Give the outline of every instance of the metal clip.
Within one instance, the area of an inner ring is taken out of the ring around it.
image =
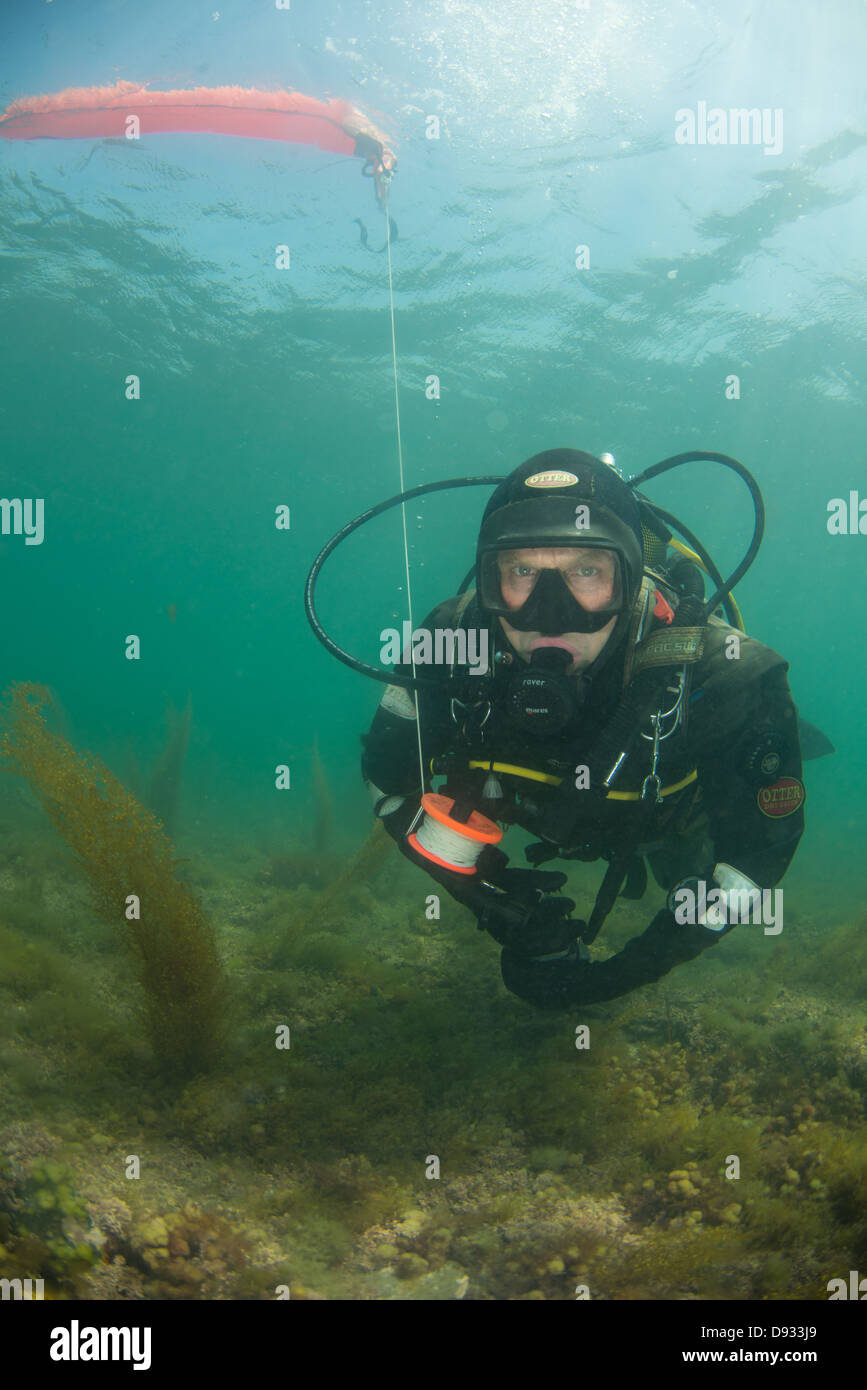
[[[470,720],[468,715],[464,714],[462,725],[460,721],[460,717],[456,711],[456,706],[460,706],[463,711],[475,711],[479,709],[483,702],[481,701],[473,705],[468,704],[453,696],[450,701],[450,716],[453,723],[461,728],[461,732],[466,736]],[[490,718],[492,707],[490,702],[484,702],[486,706],[484,714],[474,732],[481,733]]]
[[[655,791],[655,801],[658,806],[664,803],[661,791],[661,781],[657,770],[660,743],[674,734],[681,722],[682,708],[686,677],[685,667],[678,675],[676,686],[670,686],[666,688],[675,693],[675,699],[668,709],[658,711],[650,717],[653,730],[652,735],[642,732],[641,736],[648,740],[652,739],[651,770],[642,785],[641,800],[645,800],[652,784]],[[663,733],[665,720],[671,721]]]
[[[661,790],[661,780],[657,771],[659,743],[661,738],[661,725],[664,713],[658,711],[655,715],[651,716],[651,721],[654,727],[651,770],[642,785],[641,796],[642,801],[646,799],[650,785],[655,784],[655,800],[657,805],[661,805],[663,801]]]
[[[650,774],[644,781],[642,785],[641,798],[642,801],[646,799],[649,785],[653,782],[655,793],[655,802],[658,806],[663,804],[663,798],[661,792],[661,782],[659,776],[655,774]]]
[[[675,733],[681,722],[683,709],[683,701],[686,679],[685,667],[678,675],[676,685],[665,687],[675,695],[674,701],[667,710],[660,710],[650,718],[655,732],[648,734],[642,731],[641,737],[648,740],[653,740],[655,747],[660,742],[670,737]],[[664,733],[660,731],[662,722],[670,719],[671,723]]]

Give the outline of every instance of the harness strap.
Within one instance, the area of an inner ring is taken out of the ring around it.
[[[600,887],[587,926],[578,934],[586,945],[594,941],[606,918],[612,909],[626,878],[635,850],[631,848],[613,853]]]

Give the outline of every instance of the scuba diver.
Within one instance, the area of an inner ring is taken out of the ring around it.
[[[379,818],[403,855],[472,912],[501,948],[502,977],[508,990],[540,1009],[560,1009],[610,1000],[660,977],[720,941],[739,917],[708,907],[710,890],[722,904],[775,887],[790,864],[805,826],[799,723],[781,655],[744,633],[730,591],[756,555],[763,525],[762,497],[746,468],[722,454],[677,455],[627,483],[606,459],[571,449],[553,449],[530,458],[503,480],[481,479],[427,485],[402,498],[440,487],[499,481],[482,515],[473,586],[435,608],[420,631],[451,636],[450,659],[416,670],[417,632],[392,671],[379,673],[343,654],[319,627],[311,603],[315,571],[337,540],[398,497],[353,522],[321,553],[308,582],[308,618],[335,655],[389,683],[363,744],[362,771]],[[754,540],[741,566],[724,582],[698,539],[637,491],[635,484],[694,457],[724,462],[748,481],[756,508]],[[590,960],[588,949],[618,897],[640,899],[647,885],[647,864],[668,898],[644,931],[607,960]],[[574,902],[560,894],[567,875],[539,867],[557,858],[608,863],[588,920],[573,918]],[[514,868],[498,846],[504,827],[516,824],[538,838],[525,852],[531,868]],[[470,668],[465,657],[470,636],[490,655],[485,671]],[[803,725],[816,757],[834,749],[819,731]],[[703,569],[718,587],[705,602]],[[672,537],[671,523],[692,542],[688,547]],[[434,793],[431,775],[446,779]]]

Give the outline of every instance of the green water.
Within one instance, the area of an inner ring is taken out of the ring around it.
[[[785,655],[798,708],[834,740],[836,755],[807,765],[807,832],[785,881],[786,928],[778,938],[740,934],[651,987],[577,1015],[538,1015],[502,988],[495,945],[447,898],[439,922],[426,919],[427,878],[373,844],[358,745],[381,692],[325,653],[306,625],[301,594],[312,558],[344,521],[400,489],[387,256],[362,246],[356,216],[380,247],[386,224],[357,163],[313,152],[169,135],[129,148],[86,142],[25,142],[0,149],[4,280],[2,496],[45,499],[44,543],[0,535],[3,605],[0,685],[36,681],[54,694],[51,729],[99,759],[144,803],[170,731],[190,700],[189,748],[172,790],[174,857],[212,927],[229,993],[217,1057],[201,1072],[160,1063],[125,922],[99,918],[82,872],[26,781],[0,770],[0,1277],[44,1277],[54,1298],[275,1298],[414,1299],[605,1298],[825,1299],[827,1282],[867,1263],[867,1054],[863,872],[865,536],[828,534],[828,501],[867,488],[863,459],[864,136],[857,134],[855,53],[864,18],[846,5],[832,33],[815,18],[789,37],[782,6],[750,28],[639,5],[623,7],[619,45],[600,20],[578,44],[566,6],[552,7],[567,30],[543,52],[529,20],[507,19],[500,54],[472,6],[459,22],[435,10],[428,28],[394,11],[408,51],[391,61],[363,6],[340,11],[335,50],[316,32],[296,84],[334,92],[350,80],[349,37],[360,34],[375,107],[400,129],[391,264],[405,485],[470,474],[505,474],[531,454],[560,445],[613,454],[626,476],[687,448],[731,453],[755,472],[767,504],[767,538],[737,595],[749,632]],[[407,617],[402,530],[395,512],[350,539],[322,575],[319,613],[340,644],[375,664],[381,630]],[[486,489],[434,496],[407,513],[415,617],[455,591],[469,567]],[[648,493],[694,528],[727,573],[747,547],[752,523],[746,490],[707,463],[649,484]],[[786,110],[784,152],[675,146],[673,112],[703,99]],[[4,98],[104,78],[37,63],[26,43]],[[618,904],[593,952],[601,958],[641,931],[662,902],[655,887],[641,903]],[[571,897],[592,902],[600,866],[569,865]],[[420,109],[442,115],[441,142],[425,140]],[[202,81],[237,80],[214,56]],[[791,55],[808,64],[806,88],[788,74]],[[591,1023],[590,1050],[575,1048],[575,1023]],[[526,838],[513,830],[506,847],[517,865]],[[291,270],[274,268],[279,244],[291,245]],[[591,266],[576,270],[575,247],[587,244]],[[258,81],[251,47],[242,80]]]

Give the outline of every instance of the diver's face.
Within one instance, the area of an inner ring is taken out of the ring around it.
[[[615,578],[615,558],[611,551],[599,549],[569,548],[522,549],[498,553],[497,558],[503,599],[510,609],[519,610],[528,598],[543,569],[559,570],[570,591],[582,606],[591,612],[604,608],[613,601]],[[555,636],[544,636],[538,632],[517,630],[502,615],[499,621],[511,644],[524,661],[529,662],[532,652],[543,647],[560,647],[571,653],[573,661],[567,673],[580,672],[591,664],[603,649],[616,624],[616,615],[604,628],[592,633],[566,633]]]

